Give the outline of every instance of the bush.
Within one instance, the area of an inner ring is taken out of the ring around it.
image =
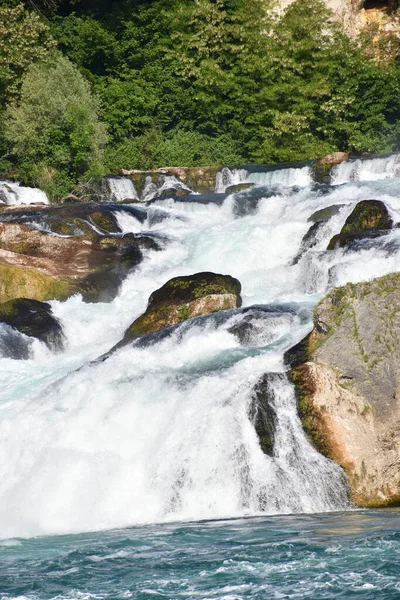
[[[89,85],[68,59],[58,54],[46,63],[31,65],[23,80],[19,102],[15,101],[9,104],[5,112],[4,125],[5,138],[10,143],[17,167],[17,175],[27,182],[42,186],[52,198],[56,198],[68,191],[72,184],[99,174],[102,170],[103,149],[107,139],[105,126],[99,121],[98,115],[99,107],[97,99],[91,94]]]

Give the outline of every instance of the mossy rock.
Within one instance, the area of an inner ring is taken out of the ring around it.
[[[110,233],[120,233],[121,230],[118,224],[117,220],[115,216],[112,212],[106,212],[98,210],[90,213],[90,219],[95,225],[99,229],[105,232]]]
[[[151,295],[146,312],[133,322],[125,334],[124,340],[127,341],[156,331],[165,327],[173,325],[192,317],[213,312],[239,307],[241,303],[240,291],[242,286],[238,280],[228,275],[224,275],[207,272],[203,272],[192,275],[173,278]]]
[[[313,397],[315,393],[315,384],[313,380],[310,376],[308,365],[304,364],[297,367],[289,371],[288,375],[291,382],[294,386],[297,403],[298,413],[305,433],[309,441],[320,453],[328,458],[332,459],[332,451],[329,442],[329,437],[325,430],[325,426],[319,410],[313,403]]]
[[[53,350],[61,350],[63,347],[64,337],[61,326],[53,314],[49,304],[32,299],[24,298],[19,298],[0,304],[0,321],[12,327],[25,335],[36,338],[42,341]]]
[[[316,183],[325,184],[331,184],[331,173],[333,165],[329,163],[322,164],[320,163],[314,163],[312,166],[312,172],[313,178]]]
[[[230,194],[237,193],[247,190],[253,187],[254,187],[255,183],[246,182],[248,183],[242,183],[234,185],[228,186],[225,191],[226,194]]]
[[[308,222],[318,223],[319,222],[325,222],[329,220],[333,216],[339,213],[341,209],[344,205],[340,204],[338,205],[333,205],[320,210],[316,211],[308,218]]]
[[[387,233],[393,226],[393,222],[389,214],[386,206],[382,201],[372,200],[366,200],[358,203],[347,219],[340,233],[332,238],[328,245],[328,250],[332,250],[341,247],[347,246],[360,239],[378,237]]]
[[[13,265],[6,263],[0,263],[0,301],[4,302],[22,297],[33,298],[41,301],[53,299],[64,300],[76,292],[76,284],[66,279],[57,278],[46,275],[34,269]]]

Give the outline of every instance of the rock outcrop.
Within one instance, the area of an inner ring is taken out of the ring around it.
[[[193,317],[223,310],[240,307],[241,303],[240,291],[242,286],[238,280],[228,275],[222,275],[209,272],[200,272],[192,275],[177,277],[170,280],[150,296],[146,312],[133,322],[126,332],[124,338],[123,343],[154,332],[168,326],[174,325]]]
[[[366,200],[358,203],[347,219],[340,233],[332,238],[329,243],[327,249],[331,250],[342,247],[348,246],[357,241],[362,239],[386,235],[393,226],[393,222],[386,206],[382,201],[374,200]]]
[[[337,165],[349,160],[349,155],[344,152],[335,152],[315,161],[312,165],[313,177],[316,182],[322,184],[330,184],[331,180],[332,168]]]
[[[45,343],[51,350],[56,351],[63,349],[64,341],[64,337],[61,325],[53,314],[50,304],[26,298],[20,298],[0,304],[0,322],[6,324],[27,336],[36,338]]]
[[[178,196],[186,194],[192,191],[196,193],[209,193],[214,191],[216,176],[220,168],[213,166],[204,167],[166,167],[148,171],[130,170],[120,169],[119,174],[130,179],[133,183],[139,199],[143,201],[153,187],[154,189],[154,197],[163,197],[165,194]],[[170,184],[167,190],[164,190],[165,180],[172,177],[176,180],[176,185]]]
[[[348,475],[354,502],[359,506],[400,504],[400,274],[393,274],[366,283],[350,284],[332,291],[315,309],[313,332],[300,344],[288,353],[287,359],[293,367],[291,377],[296,386],[300,414],[305,430],[318,449],[341,465]]]
[[[147,235],[135,234],[122,235],[115,214],[116,208],[112,205],[78,204],[60,207],[55,206],[20,210],[5,209],[0,212],[0,302],[20,298],[32,298],[40,301],[52,299],[64,299],[75,293],[81,293],[86,301],[109,301],[114,298],[123,279],[141,260],[143,249],[160,249],[159,242]],[[146,214],[133,212],[138,219],[145,218]],[[131,211],[131,207],[118,207],[119,210]]]

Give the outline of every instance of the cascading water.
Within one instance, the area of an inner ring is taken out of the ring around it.
[[[106,179],[109,188],[111,199],[116,202],[121,202],[125,200],[138,200],[139,196],[131,179],[127,177],[118,177],[107,177]]]
[[[2,202],[8,205],[31,204],[40,203],[48,204],[49,202],[46,193],[37,188],[24,187],[19,184],[5,181],[0,181],[0,206]]]
[[[311,310],[316,301],[332,286],[379,276],[398,269],[400,254],[400,229],[395,229],[388,235],[345,249],[326,251],[330,238],[338,233],[355,204],[362,199],[383,199],[397,223],[400,219],[399,180],[360,182],[328,187],[288,187],[287,173],[279,171],[271,189],[263,184],[230,196],[220,203],[193,202],[156,200],[141,221],[134,216],[120,217],[124,231],[152,231],[165,241],[162,252],[149,251],[139,268],[125,280],[116,299],[111,304],[85,304],[76,296],[63,303],[52,301],[53,312],[62,323],[67,342],[64,353],[55,356],[38,341],[32,348],[30,360],[1,359],[0,453],[0,535],[4,537],[105,529],[142,523],[280,513],[328,511],[347,507],[346,486],[341,469],[317,453],[306,440],[296,412],[294,392],[286,377],[282,354],[311,330]],[[145,310],[149,294],[173,277],[200,271],[227,273],[242,281],[243,308],[191,319],[163,333],[118,349],[102,362],[92,362],[119,341],[128,325]],[[263,452],[255,428],[256,412],[263,409],[260,398],[268,403],[274,424],[273,451]],[[312,243],[300,251],[314,212],[336,205],[332,218],[322,223]]]

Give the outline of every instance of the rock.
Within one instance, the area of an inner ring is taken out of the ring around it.
[[[322,222],[326,222],[333,216],[339,213],[343,207],[343,203],[338,205],[333,205],[319,210],[315,212],[308,218],[308,222],[314,222],[312,223]]]
[[[203,272],[192,275],[177,277],[170,280],[150,296],[146,312],[133,322],[126,332],[124,338],[124,343],[183,321],[189,318],[214,312],[239,307],[241,303],[240,291],[242,286],[238,280],[228,275],[223,275],[207,272]]]
[[[251,188],[256,184],[252,183],[242,183],[238,184],[229,186],[225,189],[225,194],[231,194],[240,192]]]
[[[393,228],[393,222],[389,214],[386,206],[382,201],[372,200],[366,200],[358,203],[347,219],[340,233],[332,238],[329,243],[327,249],[331,250],[347,246],[357,240],[370,237],[376,237],[387,234],[389,230]]]
[[[220,167],[165,167],[148,171],[130,170],[120,169],[119,174],[123,176],[128,177],[132,180],[141,200],[143,200],[143,193],[149,182],[154,184],[156,188],[160,188],[166,176],[173,176],[182,184],[183,188],[177,188],[176,192],[171,195],[178,195],[182,194],[185,187],[188,194],[188,188],[197,193],[209,193],[214,191],[216,175]]]
[[[148,235],[136,234],[121,235],[113,205],[80,205],[59,206],[40,209],[2,211],[0,215],[0,302],[26,296],[40,301],[54,298],[63,299],[75,293],[81,293],[86,301],[109,301],[114,298],[123,279],[142,259],[142,251],[147,249],[160,250],[160,242]],[[145,211],[131,207],[117,207],[142,220],[146,218]]]
[[[59,351],[63,349],[64,341],[64,337],[61,326],[53,314],[50,304],[27,298],[20,298],[0,304],[0,321],[28,336],[36,338],[43,342],[52,350]]]
[[[323,184],[331,184],[331,175],[332,167],[348,160],[350,156],[344,152],[335,152],[324,157],[316,161],[312,164],[313,176],[314,180],[318,183]]]
[[[400,274],[396,273],[368,282],[334,289],[315,309],[313,332],[286,359],[297,366],[291,371],[291,377],[296,386],[300,414],[305,430],[318,449],[341,465],[347,473],[352,491],[353,501],[360,506],[399,504],[400,500],[400,326]]]
[[[271,392],[269,384],[271,379],[282,376],[280,374],[272,373],[268,373],[261,378],[255,387],[252,399],[248,411],[249,418],[255,429],[259,439],[261,448],[266,455],[273,456],[275,440],[276,422],[276,412],[273,403],[273,396]]]
[[[331,166],[339,164],[348,160],[349,159],[349,155],[347,153],[343,152],[336,152],[328,155],[316,161],[315,164],[320,165],[329,165]]]
[[[297,264],[307,251],[314,247],[318,242],[318,235],[324,225],[324,221],[316,221],[309,229],[302,239],[299,251],[294,258],[292,262],[293,266]]]

